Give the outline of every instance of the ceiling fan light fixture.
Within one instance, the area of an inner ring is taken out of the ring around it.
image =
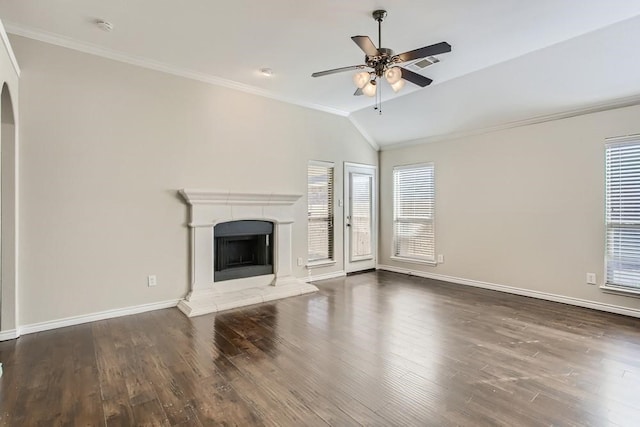
[[[362,89],[362,91],[364,95],[371,97],[375,96],[377,87],[376,82],[375,80],[370,80]]]
[[[370,80],[370,76],[369,72],[364,71],[356,74],[353,77],[354,84],[359,88],[361,89],[365,87],[369,82]]]
[[[385,71],[385,77],[387,81],[390,85],[394,85],[395,84],[402,79],[402,72],[400,68],[401,67],[392,67]]]
[[[390,85],[394,92],[395,93],[399,92],[404,86],[405,85],[405,81],[402,79],[401,79],[397,81],[397,82]]]

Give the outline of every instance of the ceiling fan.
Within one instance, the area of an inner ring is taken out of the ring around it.
[[[432,83],[432,80],[398,65],[412,60],[434,56],[451,51],[451,47],[446,41],[395,55],[393,50],[382,47],[381,34],[381,25],[388,12],[384,10],[376,10],[371,14],[378,23],[378,49],[368,36],[354,36],[350,38],[365,52],[365,64],[337,68],[313,73],[311,77],[319,77],[336,73],[355,70],[372,69],[368,71],[363,71],[355,74],[353,79],[358,89],[353,94],[357,96],[364,94],[372,97],[376,95],[378,82],[383,75],[394,91],[398,92],[404,85],[406,80],[421,87],[425,87]]]

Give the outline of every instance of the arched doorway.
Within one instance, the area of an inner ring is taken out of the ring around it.
[[[0,96],[0,114],[1,118],[0,139],[0,290],[0,332],[14,331],[11,335],[15,336],[17,323],[16,314],[16,184],[16,124],[14,112],[14,106],[8,85],[4,82]]]

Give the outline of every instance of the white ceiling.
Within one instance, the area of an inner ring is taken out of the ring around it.
[[[401,0],[388,1],[348,0],[303,1],[297,0],[236,0],[232,2],[156,0],[1,0],[0,18],[11,32],[240,89],[347,116],[372,142],[385,146],[421,138],[464,133],[544,116],[640,97],[640,55],[636,54],[640,33],[640,0]],[[399,53],[446,40],[454,47],[451,53],[440,55],[441,62],[422,71],[435,82],[422,90],[408,82],[399,95],[385,88],[382,117],[373,110],[373,98],[351,96],[354,91],[351,72],[311,79],[311,72],[362,63],[365,56],[349,38],[354,35],[368,35],[377,45],[377,25],[370,12],[383,7],[390,13],[383,25],[383,45]],[[96,27],[95,19],[106,19],[115,25],[111,34]],[[271,67],[275,74],[268,78],[257,72],[262,67]]]

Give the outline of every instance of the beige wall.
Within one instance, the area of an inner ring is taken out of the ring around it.
[[[543,292],[632,308],[640,308],[640,299],[602,293],[598,286],[589,286],[585,282],[587,272],[595,272],[602,284],[604,268],[604,138],[640,133],[640,106],[632,107],[447,141],[425,144],[382,152],[380,158],[381,182],[381,233],[380,264]],[[434,267],[396,262],[390,259],[392,240],[392,170],[394,166],[427,161],[435,161],[436,183],[436,253],[445,255],[445,263]]]
[[[377,164],[377,154],[346,118],[285,104],[281,102],[144,69],[15,36],[10,39],[22,69],[21,115],[22,125],[20,171],[21,199],[20,325],[24,325],[72,316],[184,297],[189,287],[187,208],[175,191],[182,188],[261,192],[297,193],[305,196],[297,203],[294,236],[294,256],[306,258],[306,169],[309,158],[336,162],[338,199],[342,197],[342,161]],[[337,266],[314,271],[315,275],[342,270],[342,221],[337,211]],[[148,289],[145,277],[157,274],[158,287]],[[296,276],[306,277],[306,269],[294,266]]]
[[[9,47],[0,36],[0,91],[1,89],[0,113],[2,120],[0,135],[0,148],[1,160],[0,164],[1,180],[1,225],[1,260],[0,331],[14,331],[16,327],[16,233],[15,216],[16,202],[15,172],[16,158],[16,144],[17,140],[16,127],[18,119],[19,76],[10,55],[10,45]],[[0,33],[4,34],[4,29],[0,21]]]

